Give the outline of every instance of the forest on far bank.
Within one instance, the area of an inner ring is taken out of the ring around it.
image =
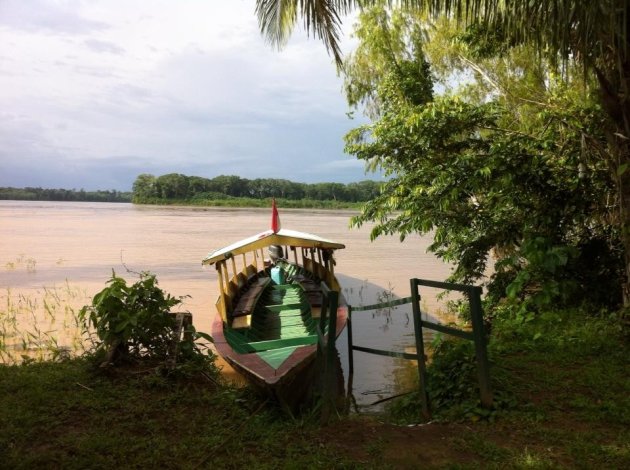
[[[131,202],[132,193],[123,191],[113,190],[99,190],[91,191],[71,189],[31,187],[20,188],[8,187],[0,187],[0,200],[20,200],[43,201],[73,201],[77,202],[81,201],[90,202]]]
[[[321,206],[358,203],[369,201],[377,196],[383,183],[369,180],[345,184],[328,182],[311,184],[294,182],[284,179],[265,178],[249,179],[233,175],[222,175],[210,178],[173,173],[157,176],[145,173],[138,176],[133,184],[133,191],[103,190],[90,191],[73,189],[30,187],[21,188],[0,187],[0,200],[66,201],[109,202],[131,202],[139,204],[215,204],[233,203],[256,206],[258,201],[262,202],[273,197],[286,201],[285,207],[293,206],[289,201],[294,201],[300,207],[309,201],[316,202]]]
[[[188,176],[176,173],[157,176],[149,174],[142,174],[137,177],[133,185],[133,203],[167,203],[172,201],[198,203],[205,201],[218,201],[236,198],[242,198],[263,200],[273,197],[289,200],[335,201],[340,202],[365,202],[374,198],[380,193],[381,182],[368,180],[346,184],[340,183],[299,183],[284,179],[266,178],[248,179],[233,175],[221,175],[210,179],[197,176]]]

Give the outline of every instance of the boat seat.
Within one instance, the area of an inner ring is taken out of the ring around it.
[[[313,307],[321,307],[323,302],[322,297],[323,299],[321,291],[319,292],[314,292],[309,294],[308,296],[310,305]]]
[[[256,269],[253,265],[248,265],[246,269],[246,275],[248,284],[250,284],[254,282],[258,277],[258,273]]]
[[[308,297],[310,305],[313,307],[321,307],[322,303],[322,292],[320,284],[306,277],[299,278],[301,279],[296,279]]]
[[[246,315],[237,317],[233,319],[231,327],[233,330],[246,329],[250,328],[251,327],[252,319],[252,315],[250,314],[251,315]]]
[[[265,288],[271,281],[271,279],[267,277],[263,277],[255,280],[250,287],[240,298],[231,315],[234,318],[251,315],[253,312],[257,302]]]
[[[317,344],[317,335],[305,335],[307,336],[302,336],[291,338],[252,342],[247,343],[243,346],[248,349],[248,352],[258,352],[281,348],[293,346],[299,346]]]
[[[239,273],[237,276],[237,284],[239,291],[239,292],[244,290],[243,289],[247,286],[248,282],[247,278],[246,277],[243,273]]]

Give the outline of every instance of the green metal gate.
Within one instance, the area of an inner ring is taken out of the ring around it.
[[[493,401],[487,353],[486,335],[484,331],[483,316],[481,301],[481,287],[419,279],[410,279],[411,296],[387,302],[358,307],[348,306],[348,319],[347,323],[348,341],[349,374],[351,378],[354,372],[353,350],[362,352],[417,361],[422,412],[427,419],[431,417],[430,403],[427,388],[425,349],[422,332],[425,328],[469,340],[474,341],[481,403],[483,407],[490,408]],[[416,353],[381,350],[353,344],[352,317],[354,313],[403,305],[412,303]],[[334,405],[333,387],[335,370],[334,358],[336,353],[335,344],[338,298],[338,293],[329,289],[326,284],[322,283],[323,302],[318,329],[318,364],[320,368],[322,411],[321,416],[322,422],[326,422]],[[472,332],[424,320],[421,318],[419,286],[464,292],[469,302],[472,322]]]
[[[349,374],[353,374],[354,370],[353,351],[359,351],[374,354],[411,360],[417,360],[418,367],[419,383],[423,415],[429,419],[431,415],[429,397],[427,391],[427,384],[425,350],[422,332],[425,328],[473,341],[475,345],[475,349],[481,404],[489,409],[492,405],[492,393],[490,381],[489,364],[487,356],[486,337],[484,330],[481,300],[481,287],[419,279],[410,279],[411,296],[388,302],[358,307],[349,306],[347,327],[348,335]],[[353,313],[403,305],[412,303],[416,354],[403,352],[382,350],[354,344],[352,332],[352,319]],[[421,319],[419,286],[429,287],[464,292],[469,302],[472,321],[472,331],[463,330]]]

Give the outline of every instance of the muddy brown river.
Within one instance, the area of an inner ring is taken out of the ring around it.
[[[4,315],[5,343],[10,344],[11,330],[7,324],[7,314],[18,312],[18,328],[44,333],[62,346],[71,348],[72,311],[87,303],[103,287],[113,271],[133,282],[134,275],[126,271],[149,271],[156,274],[161,287],[174,296],[187,296],[182,309],[192,312],[196,329],[209,332],[218,290],[216,270],[202,268],[201,260],[208,252],[269,228],[271,210],[153,206],[107,203],[0,201],[0,316]],[[336,253],[337,271],[347,302],[354,306],[370,304],[392,297],[409,296],[409,279],[413,277],[444,281],[451,269],[426,251],[430,239],[410,235],[402,244],[397,237],[386,237],[370,242],[370,225],[355,229],[348,228],[352,211],[291,210],[279,208],[282,228],[313,233],[345,244],[347,248]],[[357,313],[354,317],[354,343],[369,347],[409,351],[413,344],[413,323],[409,305],[394,309]],[[355,373],[353,379],[353,392],[359,404],[366,404],[410,387],[407,370],[414,371],[408,362],[355,352]],[[443,300],[436,299],[437,290],[425,289],[421,291],[423,314],[437,319],[443,316]],[[344,331],[338,344],[343,369],[347,369],[346,335]]]

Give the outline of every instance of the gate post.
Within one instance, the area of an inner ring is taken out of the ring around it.
[[[474,286],[469,289],[469,299],[471,311],[475,349],[480,390],[480,397],[483,408],[492,408],[493,399],[490,380],[489,365],[487,354],[486,339],[483,322],[483,316],[481,302],[481,287]]]
[[[322,306],[320,320],[320,326],[318,334],[322,336],[318,341],[318,355],[321,369],[323,369],[320,376],[322,391],[321,395],[322,405],[320,419],[320,424],[326,424],[330,418],[331,408],[335,406],[334,402],[335,398],[335,379],[336,375],[335,364],[335,351],[337,314],[339,294],[335,291],[330,290],[322,281]],[[326,324],[329,328],[325,331]]]
[[[422,413],[427,420],[431,418],[429,399],[426,385],[427,383],[425,357],[424,345],[422,331],[422,323],[420,307],[420,296],[418,290],[418,285],[415,278],[410,280],[414,326],[419,380],[419,390],[421,399]]]
[[[353,352],[353,348],[352,325],[352,306],[348,304],[347,325],[346,323],[347,331],[348,352],[349,368],[349,375],[352,375],[354,371]]]

